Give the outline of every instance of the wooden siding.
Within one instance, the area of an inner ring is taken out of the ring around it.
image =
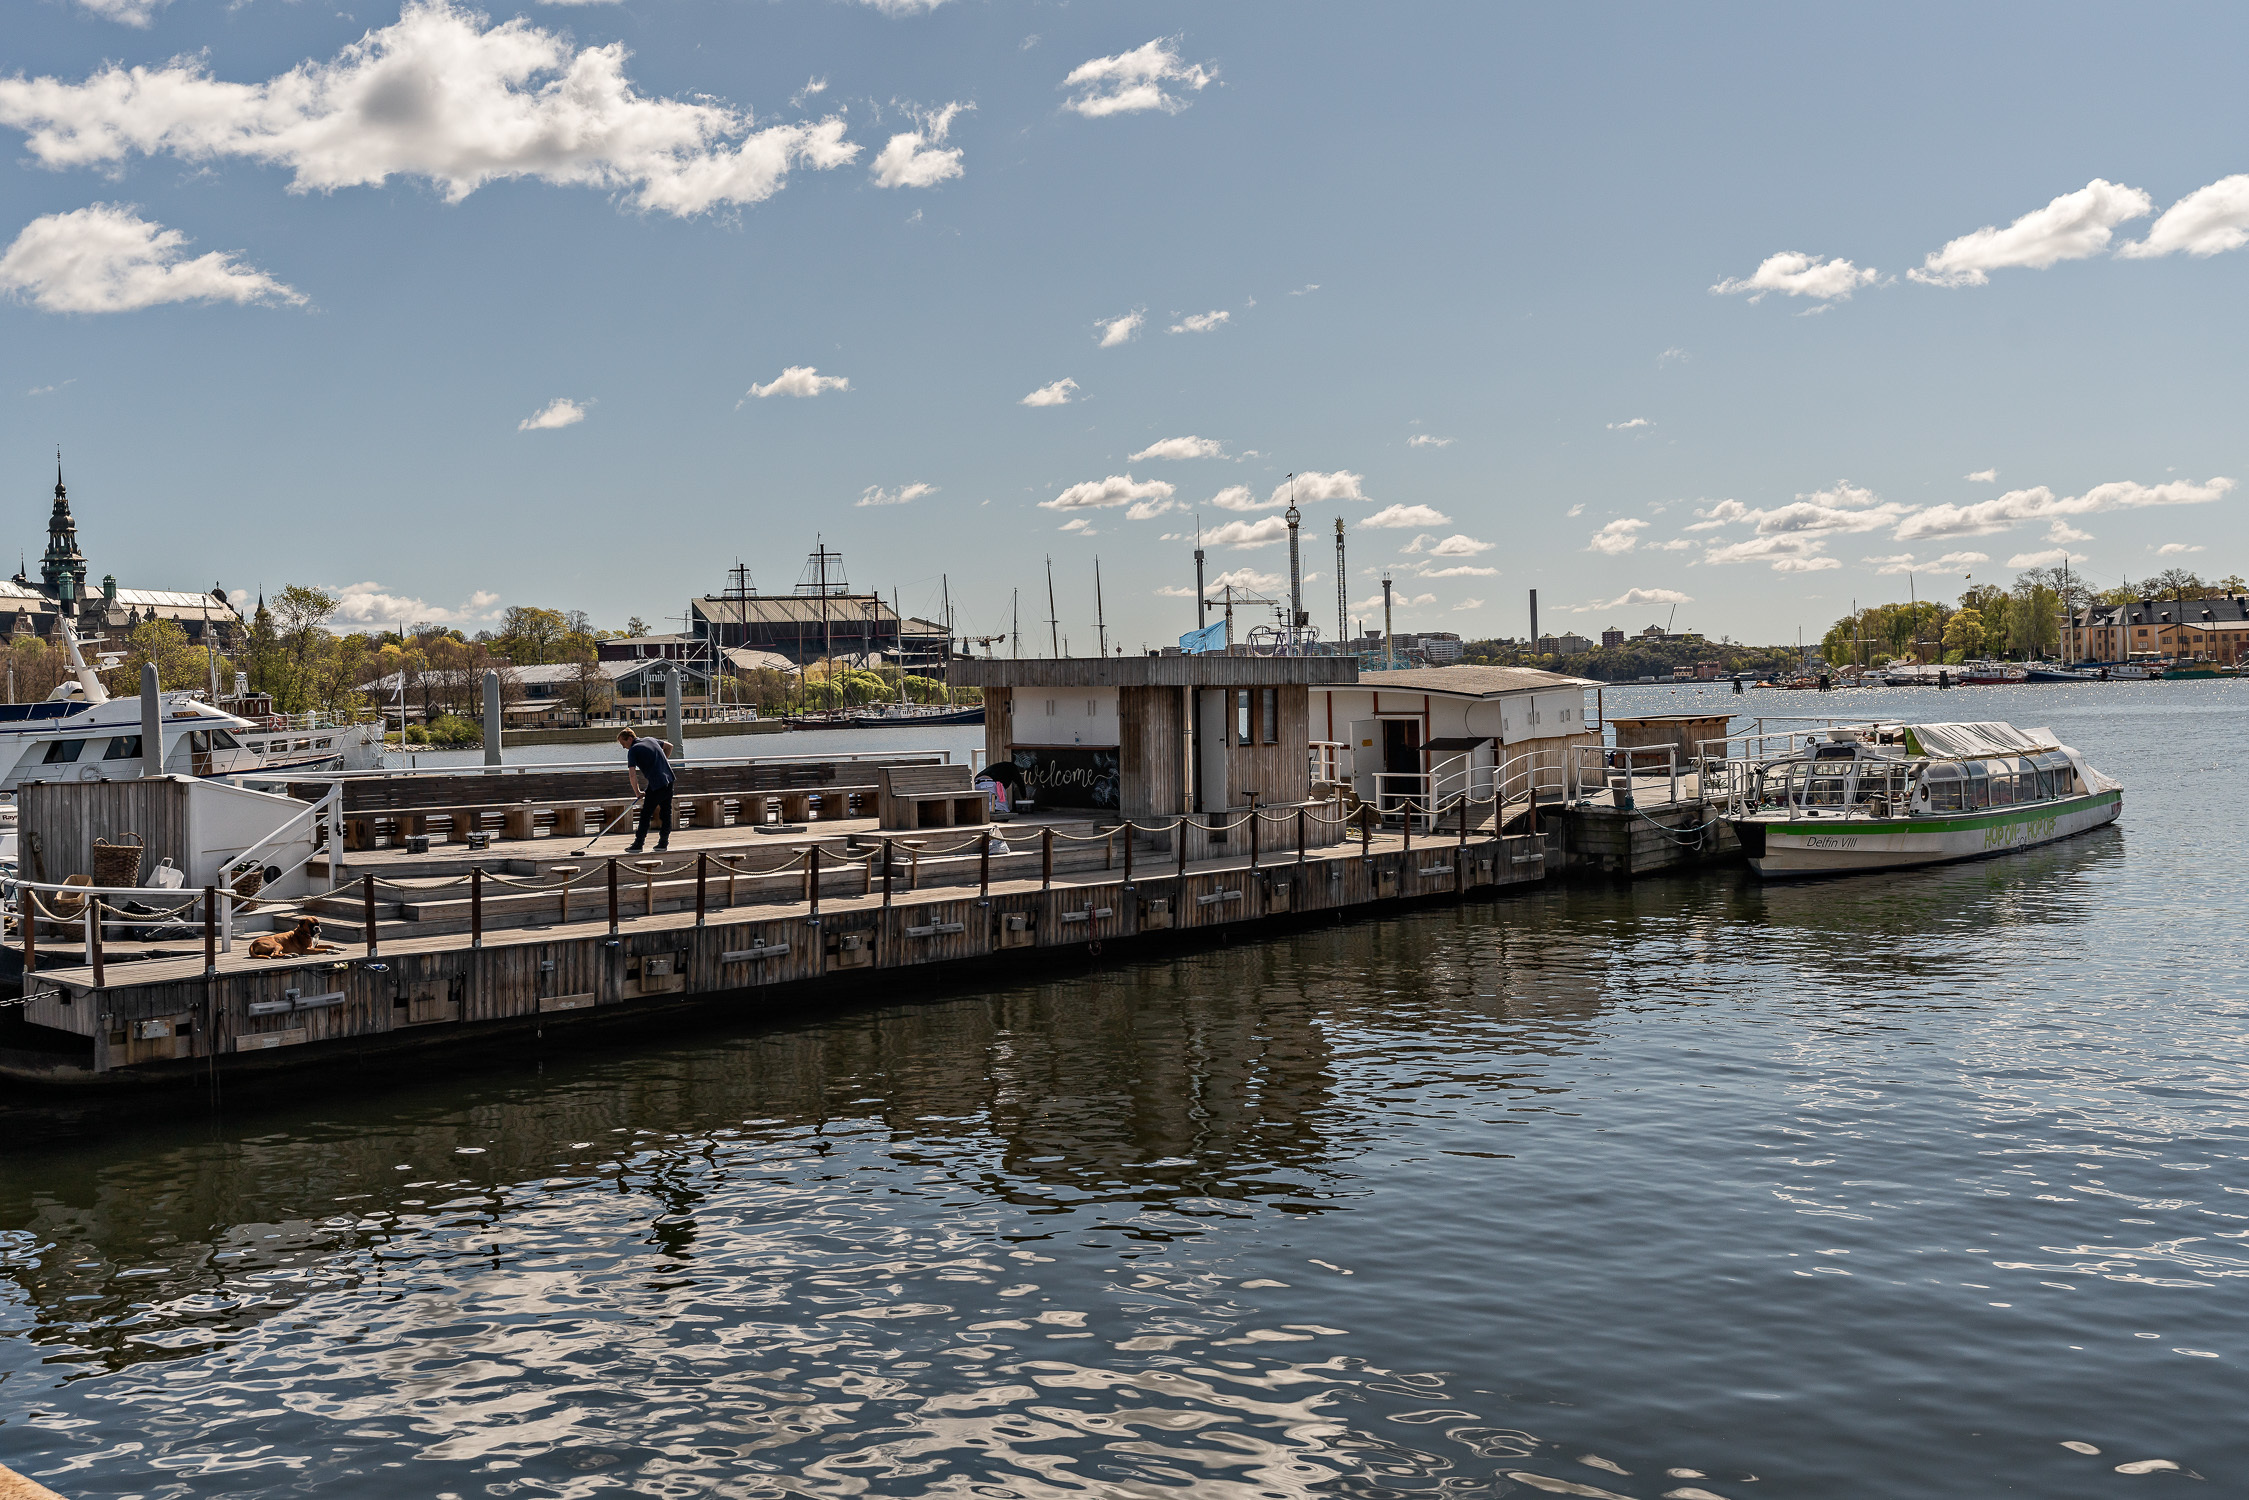
[[[189,869],[188,832],[189,777],[171,777],[62,783],[26,782],[16,792],[20,823],[20,870],[34,880],[59,883],[71,874],[93,874],[93,843],[98,837],[118,841],[128,832],[139,834],[143,842],[142,879],[166,856],[182,869]]]

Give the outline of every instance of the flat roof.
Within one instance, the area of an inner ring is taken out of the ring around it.
[[[1370,672],[1352,685],[1375,690],[1436,693],[1475,698],[1489,698],[1515,693],[1559,688],[1603,686],[1593,680],[1528,668],[1473,665],[1451,665]]]
[[[981,687],[1240,687],[1292,684],[1328,686],[1347,685],[1357,680],[1357,664],[1348,658],[1255,656],[1209,653],[1110,657],[1026,659],[956,658],[949,668],[949,679],[957,685]]]

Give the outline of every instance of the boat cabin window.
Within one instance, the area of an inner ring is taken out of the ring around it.
[[[63,764],[77,761],[87,742],[84,738],[58,740],[50,743],[43,759],[44,764]]]
[[[1923,784],[1931,811],[1961,811],[1965,805],[1966,779],[1962,770],[1958,765],[1950,763],[1939,763],[1928,766],[1924,776]]]
[[[1850,778],[1842,775],[1815,775],[1807,778],[1801,805],[1812,807],[1842,807],[1849,802]]]
[[[1982,764],[1989,788],[1988,805],[1997,806],[2011,805],[2015,801],[2016,779],[2011,762],[2003,760],[1992,760]]]
[[[219,750],[233,750],[241,747],[228,730],[221,728],[215,728],[209,732],[211,748]]]
[[[117,737],[111,740],[103,756],[104,760],[138,759],[141,755],[142,737],[137,735]]]

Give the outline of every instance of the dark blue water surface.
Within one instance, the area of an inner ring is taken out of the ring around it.
[[[706,1027],[281,1099],[181,1097],[125,1117],[15,1106],[0,1121],[0,1459],[71,1496],[1296,1496],[2110,1496],[2208,1480],[2207,1494],[2249,1493],[2249,1196],[2242,799],[2232,753],[2249,731],[2249,684],[2216,682],[1746,697],[1745,707],[2049,723],[2128,787],[2120,826],[2032,854],[1936,871],[1767,888],[1737,868],[1622,887],[1583,885],[1297,933],[984,993],[902,994],[894,1007]],[[1609,693],[1609,708],[1687,702],[1665,690]]]

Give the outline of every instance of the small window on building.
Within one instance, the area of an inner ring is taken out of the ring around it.
[[[1260,714],[1261,740],[1270,745],[1278,742],[1278,688],[1266,688],[1261,691]]]
[[[1247,745],[1252,743],[1252,703],[1250,690],[1244,689],[1236,690],[1236,744]]]
[[[1095,717],[1098,713],[1098,704],[1097,700],[1089,699],[1086,704],[1086,712],[1088,717]]]
[[[1045,701],[1045,712],[1047,716],[1055,716],[1057,713],[1057,700],[1050,699]]]

